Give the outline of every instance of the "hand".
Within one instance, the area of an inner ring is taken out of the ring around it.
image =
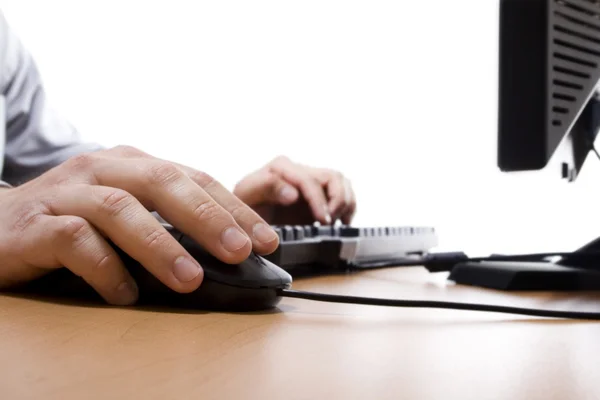
[[[275,159],[262,168],[252,173],[239,182],[234,189],[233,193],[256,211],[268,222],[275,225],[284,224],[297,225],[310,224],[316,221],[325,224],[330,224],[339,218],[345,224],[350,224],[356,210],[356,199],[349,180],[337,171],[310,167],[295,163],[282,156]]]
[[[83,278],[109,303],[122,305],[135,303],[138,295],[137,286],[107,239],[127,253],[172,290],[183,293],[194,291],[203,281],[203,269],[150,212],[155,211],[181,231],[195,240],[214,256],[227,263],[238,263],[246,259],[252,250],[260,254],[272,253],[279,244],[277,235],[260,216],[208,175],[190,168],[155,158],[138,150],[127,147],[118,148],[77,156],[41,176],[18,187],[0,190],[0,286],[4,288],[36,278],[53,269],[65,267]]]

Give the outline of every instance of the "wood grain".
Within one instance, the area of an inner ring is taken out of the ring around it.
[[[0,297],[0,399],[323,399],[599,399],[600,323],[525,317],[494,313],[422,309],[406,309],[322,303],[296,299],[283,299],[278,312],[247,314],[208,313],[166,309],[118,308],[60,303],[5,295]],[[455,285],[445,280],[445,275],[430,274],[420,267],[370,271],[353,275],[314,278],[295,281],[294,288],[332,293],[400,298],[464,301],[559,309],[600,311],[600,296],[596,294],[505,293]]]

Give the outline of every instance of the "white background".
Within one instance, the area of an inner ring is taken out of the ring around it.
[[[463,249],[473,255],[494,252],[518,252],[571,250],[600,235],[597,211],[600,161],[590,158],[579,181],[570,185],[555,175],[504,175],[496,168],[498,2],[490,0],[435,1],[327,0],[150,1],[2,0],[0,4],[11,25],[37,60],[53,105],[76,125],[85,138],[107,145],[131,144],[163,158],[176,160],[207,171],[231,188],[238,179],[281,153],[303,163],[340,169],[353,181],[359,202],[355,225],[434,225],[440,233],[441,249]]]

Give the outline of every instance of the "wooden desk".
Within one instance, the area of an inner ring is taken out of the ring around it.
[[[296,299],[283,299],[280,312],[248,315],[76,306],[0,295],[0,398],[4,400],[21,399],[327,399],[561,399],[600,399],[600,323],[532,318],[502,314],[447,310],[405,309],[320,303]],[[428,274],[423,268],[370,271],[352,276],[323,277],[296,281],[293,287],[298,289],[371,296],[484,302],[561,309],[600,310],[600,295],[510,294],[448,284],[444,276]]]

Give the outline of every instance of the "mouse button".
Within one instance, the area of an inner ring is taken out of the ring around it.
[[[199,244],[197,242],[186,235],[182,235],[179,241],[184,248],[202,267],[206,278],[213,279],[214,277],[213,271],[218,271],[218,268],[215,268],[215,264],[221,263],[222,262],[207,251]]]
[[[279,272],[280,268],[253,253],[251,253],[248,258],[239,264],[238,278],[238,283],[246,287],[279,287],[286,284],[285,283],[285,271],[283,277]]]
[[[262,267],[255,261],[248,259],[239,264],[228,264],[218,259],[207,251],[194,240],[184,234],[180,243],[201,266],[204,272],[204,278],[227,285],[254,288],[265,286],[265,272],[266,268]]]
[[[185,249],[196,259],[203,269],[205,278],[206,279],[228,285],[250,288],[275,287],[287,286],[291,281],[289,274],[274,264],[258,256],[253,251],[247,259],[238,264],[229,264],[220,260],[208,252],[195,241],[184,234],[180,242]]]
[[[273,282],[278,282],[278,285],[286,286],[292,283],[292,276],[286,271],[272,262],[262,257],[258,256],[253,253],[252,256],[256,257],[257,261],[258,262],[263,265],[265,270],[268,274],[270,278]]]

